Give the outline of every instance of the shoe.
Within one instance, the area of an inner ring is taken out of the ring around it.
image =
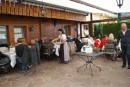
[[[130,65],[128,65],[128,69],[130,69]]]
[[[127,65],[122,65],[122,68],[125,68],[126,66]]]
[[[61,61],[59,61],[59,63],[64,63]]]
[[[68,62],[66,61],[64,61],[64,64],[68,64]]]

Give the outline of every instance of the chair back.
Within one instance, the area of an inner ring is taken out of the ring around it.
[[[74,41],[72,42],[68,42],[69,49],[70,53],[69,51],[70,55],[71,55],[75,54],[76,50],[76,46]]]
[[[113,52],[114,53],[115,52],[115,48],[114,44],[105,44],[105,52],[108,52],[112,53]]]
[[[43,47],[43,53],[45,53],[52,54],[53,52],[53,46],[54,48],[53,44],[51,44],[47,43],[49,44],[44,44]]]

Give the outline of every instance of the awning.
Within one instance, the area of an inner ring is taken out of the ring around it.
[[[78,3],[73,1],[67,0],[24,0],[24,1],[33,3],[37,4],[41,4],[42,6],[42,4],[46,6],[50,6],[60,8],[66,10],[76,11],[82,13],[111,13],[109,12],[108,12],[98,9],[88,6],[87,6],[83,4]],[[110,12],[113,13],[115,12]]]

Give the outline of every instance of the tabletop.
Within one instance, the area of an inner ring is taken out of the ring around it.
[[[82,52],[78,52],[74,54],[84,56],[92,57],[96,57],[101,55],[105,53],[103,52],[98,52],[88,53]]]

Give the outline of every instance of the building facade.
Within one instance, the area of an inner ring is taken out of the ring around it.
[[[2,0],[0,8],[0,43],[7,43],[10,45],[15,45],[17,38],[21,37],[25,38],[28,43],[30,43],[30,38],[35,38],[39,39],[42,35],[43,36],[51,38],[54,38],[58,36],[58,32],[57,31],[59,28],[64,29],[67,35],[72,35],[70,36],[76,37],[77,35],[77,30],[78,24],[86,21],[86,15],[81,14],[67,11],[59,10],[47,7],[45,8],[39,6],[26,4],[21,3],[11,2],[4,0]]]

